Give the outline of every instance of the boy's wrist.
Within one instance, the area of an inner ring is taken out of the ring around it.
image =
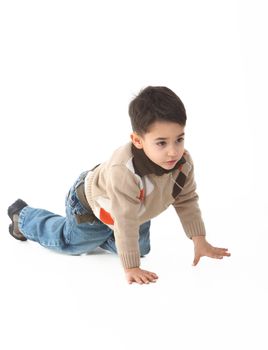
[[[137,266],[135,267],[128,268],[124,267],[124,271],[127,272],[128,272],[135,269],[139,269],[141,268]]]
[[[192,239],[194,243],[201,242],[201,241],[205,241],[206,239],[205,235],[199,235],[197,236],[193,236]]]

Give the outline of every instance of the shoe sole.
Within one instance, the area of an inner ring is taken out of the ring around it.
[[[12,222],[13,223],[9,225],[9,232],[13,238],[14,238],[21,241],[25,241],[28,239],[22,235],[20,236],[14,234],[14,228],[13,215],[14,215],[20,212],[24,207],[28,206],[28,204],[22,200],[20,199],[18,199],[18,200],[11,205],[12,206],[9,206],[7,211],[8,215]]]
[[[19,237],[15,235],[14,234],[13,228],[13,224],[10,224],[9,227],[9,232],[12,237],[18,240],[22,241],[26,241],[28,239],[22,235],[23,236]]]

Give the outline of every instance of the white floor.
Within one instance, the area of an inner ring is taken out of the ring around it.
[[[261,236],[265,230],[261,224],[255,226],[254,217],[241,224],[226,221],[218,228],[219,215],[209,222],[215,233],[215,237],[211,234],[211,242],[228,247],[233,256],[220,261],[203,258],[197,267],[191,267],[193,256],[192,242],[185,238],[180,228],[176,230],[176,218],[173,210],[168,210],[165,214],[155,219],[152,226],[152,251],[147,257],[142,259],[142,267],[158,273],[159,279],[156,284],[139,286],[127,284],[117,256],[100,250],[93,254],[76,257],[60,255],[49,251],[32,242],[18,242],[9,237],[5,226],[1,224],[1,297],[0,304],[2,324],[1,329],[1,344],[5,344],[4,349],[45,349],[50,348],[61,349],[84,348],[105,349],[111,347],[117,349],[145,349],[159,347],[192,349],[196,347],[200,349],[219,349],[243,347],[262,349],[267,349],[268,342],[265,334],[267,326],[267,277],[266,246],[262,245]],[[254,240],[254,232],[260,238]],[[239,208],[243,208],[243,203],[239,203]],[[250,214],[245,210],[245,218]]]

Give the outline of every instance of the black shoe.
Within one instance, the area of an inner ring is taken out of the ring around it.
[[[18,225],[19,212],[26,206],[28,206],[29,205],[22,200],[20,199],[16,200],[11,206],[8,207],[8,215],[10,218],[12,222],[9,226],[9,232],[14,238],[22,241],[26,241],[27,239],[20,231]]]

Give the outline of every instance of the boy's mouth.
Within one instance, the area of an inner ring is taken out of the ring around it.
[[[170,160],[172,161],[167,161],[166,164],[171,165],[175,165],[177,161],[178,160]]]

